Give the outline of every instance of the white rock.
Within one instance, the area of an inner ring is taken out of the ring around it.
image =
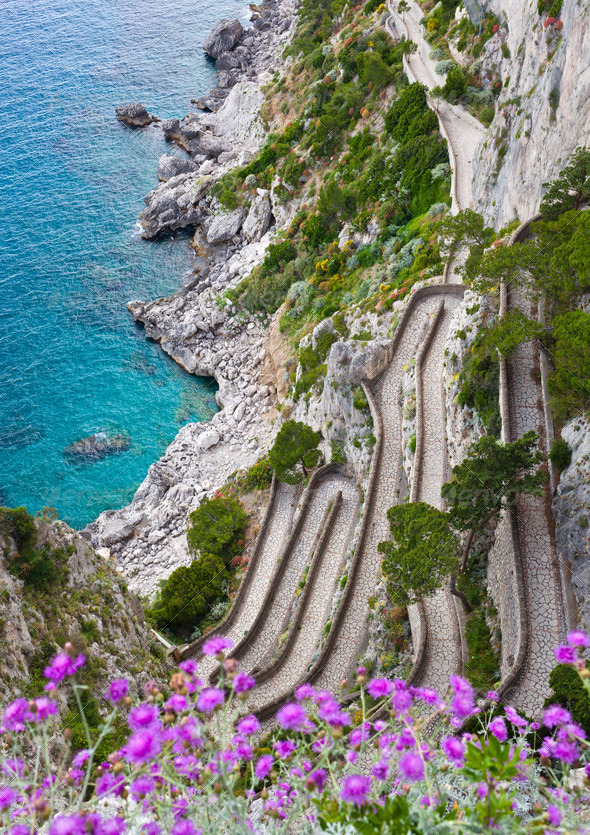
[[[96,550],[97,555],[105,559],[110,559],[111,555],[111,552],[109,548],[104,547]]]
[[[200,435],[197,441],[197,445],[201,450],[206,450],[214,446],[219,443],[220,437],[219,433],[215,429],[211,429],[206,431]],[[205,486],[205,482],[202,482],[203,486]]]

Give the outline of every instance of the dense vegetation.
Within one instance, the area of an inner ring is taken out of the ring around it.
[[[246,167],[228,174],[216,188],[244,200],[254,188],[271,186],[281,201],[298,200],[300,207],[283,238],[272,245],[264,262],[227,295],[264,317],[285,305],[280,328],[294,343],[318,321],[358,303],[389,309],[395,300],[406,294],[416,280],[442,271],[435,221],[450,205],[450,173],[446,143],[439,134],[437,119],[428,107],[423,87],[408,83],[402,68],[403,54],[414,47],[402,40],[396,45],[381,27],[386,15],[385,7],[370,2],[352,9],[337,1],[331,4],[303,3],[297,33],[287,53],[297,58],[289,73],[272,87],[269,101],[279,100],[286,116],[284,127],[270,136],[264,148]],[[372,244],[352,243],[355,234],[370,236]],[[322,370],[309,368],[318,377]]]

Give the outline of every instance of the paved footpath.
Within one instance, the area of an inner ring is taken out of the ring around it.
[[[560,572],[554,537],[549,484],[543,497],[522,496],[518,503],[519,540],[523,560],[530,635],[530,643],[525,672],[511,696],[511,702],[530,717],[539,715],[548,692],[548,677],[555,664],[554,647],[565,637],[565,615]],[[508,367],[508,389],[510,412],[510,441],[515,440],[532,428],[540,437],[542,450],[546,453],[546,437],[542,403],[541,383],[539,379],[538,348],[534,342],[528,342],[518,348]],[[508,311],[520,309],[531,317],[531,309],[523,291],[508,290]]]
[[[447,298],[443,315],[438,325],[435,337],[423,363],[422,383],[424,440],[422,459],[414,468],[414,478],[420,477],[417,501],[426,502],[442,510],[441,488],[448,478],[448,466],[446,448],[445,403],[442,382],[445,343],[447,338],[453,310],[459,306],[461,299]],[[458,599],[452,595],[446,583],[443,588],[423,600],[427,623],[427,665],[417,684],[435,689],[442,694],[448,690],[450,674],[463,674],[463,662],[461,630],[457,607]],[[416,607],[412,607],[412,623],[416,626],[417,615]],[[414,650],[418,647],[415,635]]]
[[[244,647],[237,657],[240,668],[250,672],[264,661],[268,653],[278,648],[278,639],[287,628],[296,592],[304,571],[311,561],[314,546],[320,533],[325,513],[328,507],[334,500],[338,491],[349,485],[349,480],[337,473],[328,473],[321,480],[310,499],[310,507],[294,548],[290,555],[288,564],[275,595],[262,628],[251,645]]]
[[[294,512],[300,493],[296,487],[280,483],[277,488],[274,513],[270,519],[263,550],[260,556],[256,572],[247,595],[242,604],[236,621],[226,635],[237,645],[252,624],[264,600],[279,557],[292,527]],[[199,663],[199,676],[206,681],[217,666],[217,662],[210,657],[202,656]]]
[[[449,157],[453,173],[453,210],[457,211],[473,207],[472,192],[473,160],[476,149],[486,134],[485,126],[463,107],[458,105],[451,105],[442,98],[430,99],[429,103],[438,116],[442,132],[449,144]],[[400,15],[397,11],[397,0],[390,0],[390,8],[392,15],[387,22],[387,29],[393,38],[404,35],[419,46],[416,53],[405,56],[404,64],[410,81],[416,81],[426,86],[428,90],[444,85],[444,77],[435,73],[436,62],[429,59],[429,54],[433,47],[425,40],[423,28],[420,22],[424,15],[417,3],[411,0],[409,10]]]
[[[392,360],[374,389],[374,397],[377,410],[381,413],[383,422],[383,452],[379,471],[376,480],[374,509],[361,559],[360,570],[344,623],[325,666],[314,685],[336,691],[341,680],[346,677],[355,663],[363,638],[366,621],[369,612],[367,600],[374,592],[380,574],[381,556],[377,549],[378,543],[389,538],[389,527],[386,511],[397,502],[400,483],[402,446],[401,438],[400,389],[404,368],[416,354],[432,315],[440,304],[440,297],[435,295],[422,300],[417,304],[410,322],[405,330]]]
[[[331,479],[332,488],[336,487],[342,491],[342,504],[330,532],[327,546],[318,569],[318,575],[305,607],[301,628],[297,633],[294,644],[288,654],[284,659],[279,656],[275,664],[270,664],[268,668],[274,670],[272,677],[264,682],[252,692],[247,704],[250,709],[258,709],[275,700],[281,693],[285,693],[299,680],[304,678],[322,634],[336,587],[336,583],[351,543],[351,539],[359,519],[359,492],[354,480],[338,476]]]

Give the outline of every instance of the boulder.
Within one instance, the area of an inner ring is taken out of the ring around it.
[[[202,433],[198,438],[196,443],[199,448],[203,450],[206,450],[218,444],[220,440],[220,436],[218,432],[214,429],[210,429]]]
[[[127,103],[116,109],[117,116],[118,120],[132,127],[143,127],[152,123],[153,119],[144,106],[139,103]]]
[[[209,227],[207,234],[207,240],[208,244],[213,245],[219,244],[229,240],[240,230],[244,217],[245,212],[241,207],[230,212],[216,215],[213,219]]]
[[[129,539],[133,535],[134,531],[132,525],[118,516],[116,516],[106,521],[101,538],[102,546],[108,548],[116,543]]]
[[[243,32],[243,27],[238,19],[222,19],[216,23],[212,30],[203,47],[209,56],[215,59],[224,52],[232,50],[237,44]]]
[[[199,165],[193,160],[165,154],[160,157],[158,165],[158,177],[161,182],[166,182],[172,178],[181,174],[189,173],[198,171]]]
[[[178,175],[161,184],[145,198],[146,206],[140,217],[143,238],[151,239],[164,231],[172,231],[197,225],[205,216],[200,206],[200,201],[209,186],[210,178],[200,176],[197,172]]]
[[[64,449],[63,454],[66,459],[72,463],[86,463],[99,460],[109,455],[123,451],[129,448],[129,439],[126,435],[120,434],[109,435],[105,432],[99,432],[90,436],[83,438],[68,446]]]
[[[251,204],[249,212],[242,228],[242,232],[249,242],[259,241],[266,232],[270,226],[272,217],[271,204],[267,195],[257,195]]]
[[[229,52],[224,52],[216,59],[215,66],[218,71],[229,71],[229,70],[241,67],[241,56],[235,53]]]
[[[224,99],[208,94],[199,98],[196,103],[198,108],[204,111],[209,111],[216,113],[219,111],[223,104]]]
[[[203,153],[210,157],[217,158],[221,153],[233,150],[231,143],[222,137],[215,136],[210,131],[203,134],[200,141],[200,146]]]

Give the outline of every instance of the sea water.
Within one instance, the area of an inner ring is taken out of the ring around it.
[[[124,506],[184,422],[208,419],[216,411],[214,380],[187,375],[136,327],[125,305],[129,299],[151,299],[174,292],[192,263],[188,237],[147,242],[138,235],[136,223],[146,194],[157,185],[157,162],[163,152],[183,154],[166,143],[156,126],[134,131],[116,120],[115,107],[127,101],[139,101],[160,118],[181,117],[197,108],[189,103],[214,84],[214,67],[201,48],[215,21],[228,16],[247,22],[248,10],[243,2],[223,0],[214,5],[190,0],[47,0],[6,0],[0,8],[0,505],[26,505],[31,513],[49,505],[74,527],[81,528],[105,509]],[[95,432],[128,434],[129,449],[95,462],[76,465],[63,457],[64,447]]]

